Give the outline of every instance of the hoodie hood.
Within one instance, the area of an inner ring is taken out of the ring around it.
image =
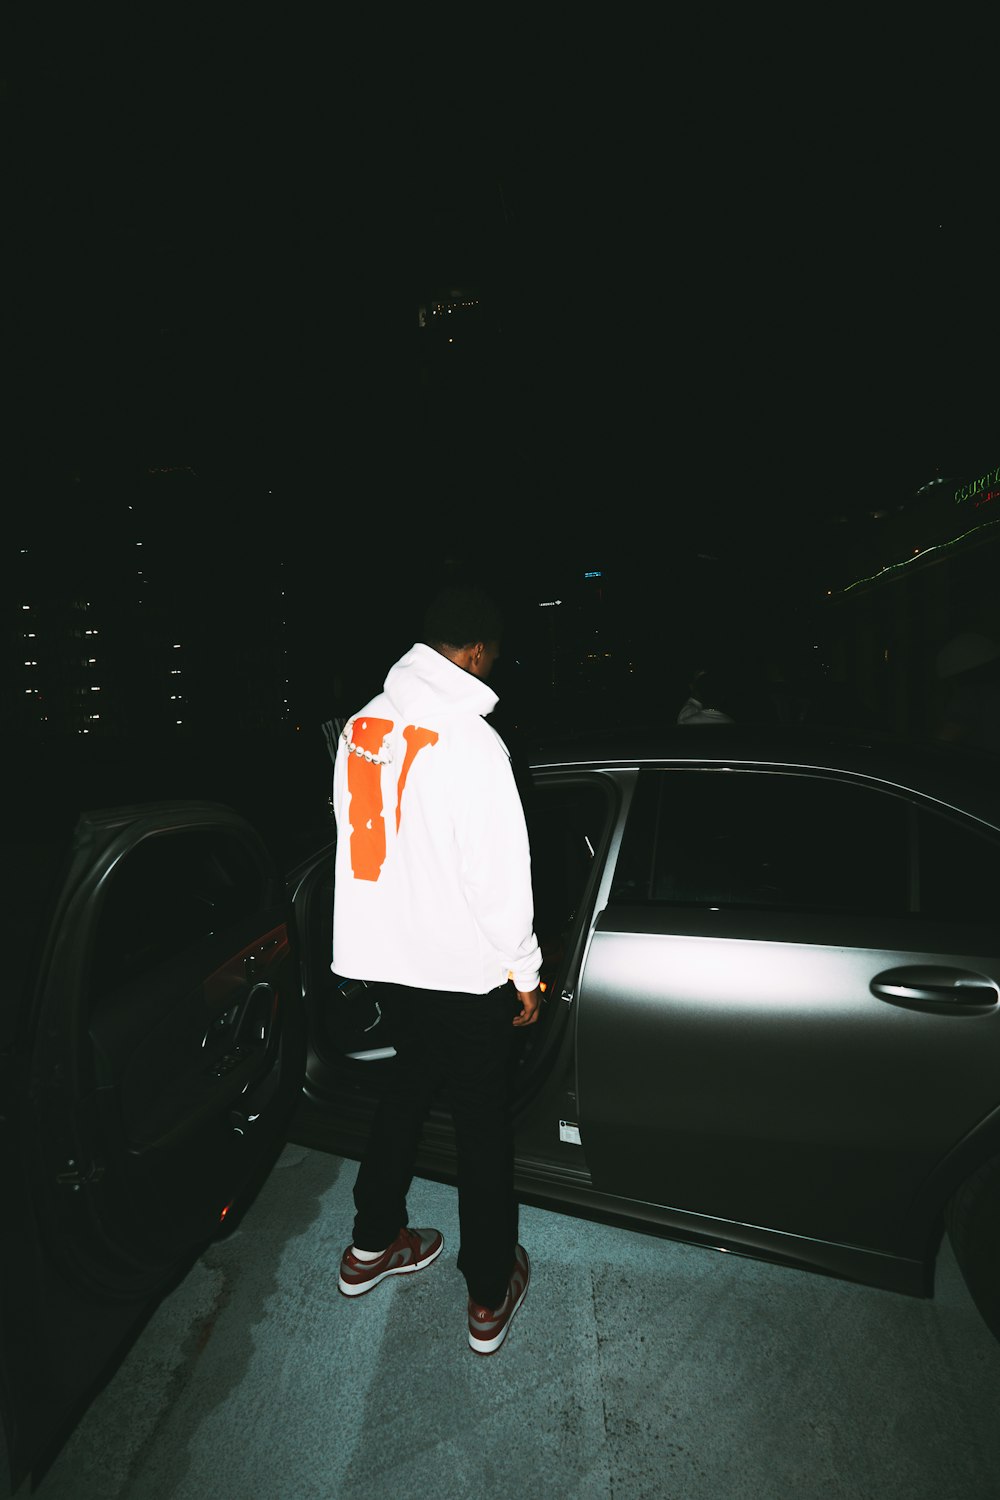
[[[498,696],[485,682],[458,666],[433,648],[418,642],[391,667],[384,681],[385,692],[404,718],[411,722],[420,723],[434,715],[441,717],[476,715],[486,717],[498,703]]]

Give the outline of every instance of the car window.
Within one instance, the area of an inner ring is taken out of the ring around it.
[[[996,924],[997,913],[1000,909],[1000,840],[988,830],[961,823],[954,819],[921,809],[919,823],[920,874],[919,881],[920,914],[932,920]]]
[[[608,787],[597,782],[583,781],[536,786],[524,803],[530,842],[535,930],[547,960],[546,969],[554,973],[562,956],[564,944],[577,913],[589,877],[596,864],[611,813]]]
[[[639,900],[666,904],[901,915],[911,909],[909,807],[905,799],[854,782],[799,773],[684,768],[643,773],[632,807],[611,899],[616,902]]]
[[[259,911],[266,898],[267,875],[241,840],[218,830],[186,830],[160,833],[143,840],[118,862],[109,877],[98,924],[91,977],[93,1005],[104,994],[194,947],[205,939],[220,934],[243,917]]]

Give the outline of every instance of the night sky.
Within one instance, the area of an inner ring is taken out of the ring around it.
[[[894,37],[720,35],[709,28],[698,44],[620,37],[611,55],[564,53],[557,66],[486,68],[481,43],[437,77],[431,42],[414,52],[400,76],[344,37],[133,35],[76,52],[69,40],[9,52],[2,88],[14,242],[9,487],[43,514],[87,493],[89,504],[149,468],[192,468],[203,482],[205,525],[283,530],[322,576],[342,557],[364,567],[377,515],[380,548],[409,561],[446,543],[471,550],[504,574],[544,573],[550,560],[684,568],[699,551],[747,559],[748,570],[810,566],[828,544],[832,518],[903,500],[935,474],[964,476],[997,461],[997,211],[992,97],[974,35],[947,49],[930,33],[919,58]],[[418,381],[417,304],[448,285],[477,288],[491,333],[446,402],[428,415]]]

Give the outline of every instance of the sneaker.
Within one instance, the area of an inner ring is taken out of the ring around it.
[[[524,1300],[530,1279],[530,1271],[528,1257],[522,1246],[518,1244],[515,1250],[515,1263],[509,1281],[507,1294],[501,1306],[495,1310],[475,1304],[470,1298],[468,1305],[468,1337],[470,1347],[476,1352],[483,1355],[491,1354],[499,1348],[508,1333],[511,1321]]]
[[[414,1272],[426,1267],[438,1257],[443,1248],[443,1237],[437,1229],[425,1228],[421,1229],[403,1228],[393,1243],[376,1260],[362,1260],[353,1254],[353,1244],[345,1250],[341,1261],[339,1277],[339,1291],[347,1296],[358,1296],[372,1289],[387,1277]]]

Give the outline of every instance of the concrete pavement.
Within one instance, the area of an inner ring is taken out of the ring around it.
[[[442,1228],[446,1250],[433,1266],[350,1301],[337,1292],[338,1261],[352,1225],[354,1162],[290,1144],[234,1236],[211,1247],[164,1303],[36,1490],[39,1500],[369,1500],[379,1492],[448,1500],[525,1496],[535,1500],[1000,1500],[1000,1345],[982,1326],[945,1244],[934,1301],[915,1300],[534,1208],[522,1209],[521,1237],[532,1259],[533,1282],[504,1346],[491,1358],[476,1357],[466,1345],[464,1282],[456,1269],[457,1205],[453,1188],[420,1179],[411,1193],[411,1220]]]

